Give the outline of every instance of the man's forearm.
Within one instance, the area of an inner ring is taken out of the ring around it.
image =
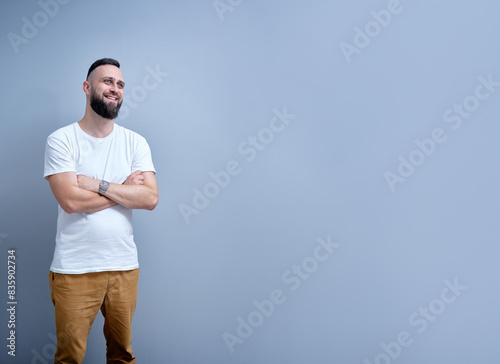
[[[142,209],[153,210],[158,202],[158,197],[154,190],[148,186],[144,185],[123,185],[111,183],[105,194],[106,197],[125,207],[132,209]]]
[[[62,206],[65,211],[69,213],[91,213],[103,210],[116,205],[116,202],[104,196],[99,195],[99,194],[76,187],[74,188],[79,190],[77,192],[75,189],[73,196],[67,206]]]

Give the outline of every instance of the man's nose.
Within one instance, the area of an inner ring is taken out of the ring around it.
[[[112,93],[117,93],[118,91],[118,87],[116,83],[112,83],[111,88],[110,86],[110,91],[114,92]]]

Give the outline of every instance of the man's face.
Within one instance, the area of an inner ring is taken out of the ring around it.
[[[90,88],[90,105],[94,112],[104,118],[112,120],[117,117],[123,101],[123,89],[125,85],[121,71],[116,67],[112,65],[104,65],[96,68],[91,74],[89,78]]]

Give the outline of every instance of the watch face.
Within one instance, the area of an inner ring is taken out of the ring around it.
[[[109,187],[110,183],[106,181],[102,180],[99,185],[100,190],[99,193],[100,194],[104,194],[107,190]]]

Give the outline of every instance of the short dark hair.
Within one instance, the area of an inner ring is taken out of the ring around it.
[[[105,65],[112,65],[118,67],[116,68],[120,68],[120,64],[117,60],[110,58],[103,58],[94,62],[90,67],[87,74],[87,80],[88,80],[90,73],[95,69],[100,66]]]

